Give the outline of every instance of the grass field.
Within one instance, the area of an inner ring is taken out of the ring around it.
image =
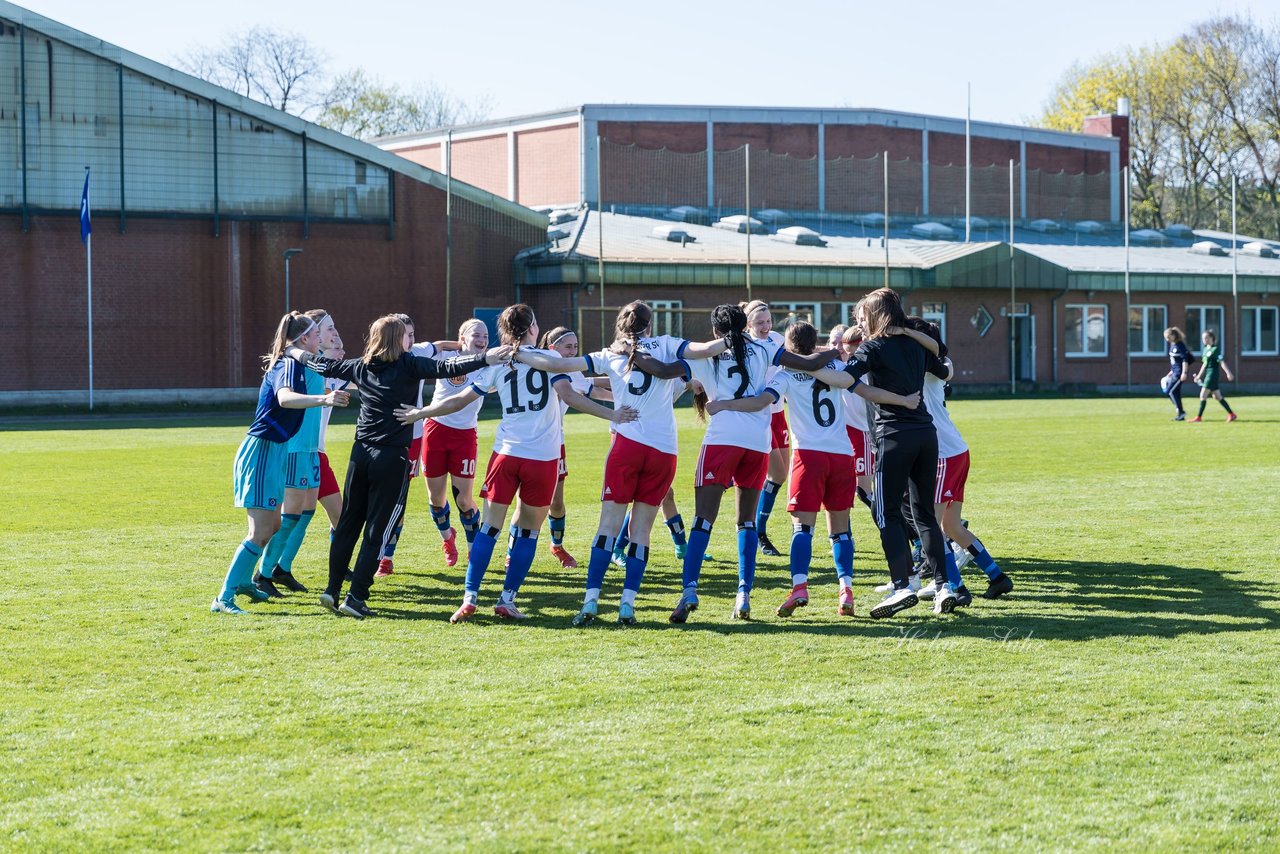
[[[1241,421],[1174,424],[1161,400],[954,401],[953,414],[974,452],[965,516],[1018,586],[1011,596],[937,619],[925,605],[886,622],[836,617],[834,574],[815,568],[815,600],[789,622],[771,616],[790,584],[785,558],[761,558],[753,624],[731,624],[733,527],[721,516],[701,608],[685,628],[667,625],[680,574],[660,525],[635,629],[613,625],[622,573],[612,569],[597,626],[571,629],[583,575],[554,566],[544,544],[521,599],[534,618],[516,627],[488,617],[454,628],[446,620],[461,597],[461,567],[444,569],[421,489],[415,489],[394,576],[374,586],[375,621],[336,620],[305,594],[234,619],[207,612],[245,521],[231,506],[230,465],[246,419],[117,422],[60,429],[10,424],[0,435],[0,472],[6,485],[0,652],[0,847],[49,849],[482,849],[486,850],[951,848],[1066,849],[1275,848],[1280,830],[1273,798],[1280,773],[1279,588],[1275,581],[1280,475],[1280,398],[1237,398]],[[606,425],[575,415],[567,423],[571,478],[568,544],[584,563],[596,519]],[[855,512],[857,608],[865,616],[885,571],[867,511]],[[319,519],[298,561],[298,576],[319,591],[328,542]],[[691,521],[691,463],[701,437],[686,409],[677,496]],[[353,428],[336,424],[329,439],[341,467]],[[491,569],[481,604],[491,605],[502,574]],[[782,545],[788,520],[777,511],[770,529]],[[482,450],[492,435],[493,421],[482,423]]]

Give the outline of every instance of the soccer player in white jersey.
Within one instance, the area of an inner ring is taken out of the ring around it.
[[[639,300],[623,307],[615,322],[616,337],[625,346],[593,353],[577,359],[558,359],[521,351],[516,358],[547,370],[580,370],[607,375],[615,403],[633,408],[639,413],[636,421],[614,424],[611,447],[606,460],[600,521],[588,565],[584,603],[573,624],[581,627],[596,620],[601,589],[628,506],[632,505],[625,577],[618,621],[625,625],[635,624],[635,600],[647,565],[651,532],[658,509],[668,494],[676,472],[678,437],[673,405],[688,378],[688,361],[711,358],[725,350],[725,341],[695,344],[668,336],[650,336],[652,309]],[[635,369],[637,361],[643,357],[669,367],[661,377]]]
[[[770,409],[770,428],[771,438],[767,476],[762,488],[756,513],[755,522],[761,552],[769,557],[782,555],[768,537],[767,525],[778,495],[786,478],[788,469],[790,438],[787,416],[782,402],[775,402]],[[742,306],[747,318],[748,330],[753,339],[777,348],[785,346],[783,336],[773,330],[773,322],[769,305],[761,300],[754,300]],[[776,366],[769,370],[767,379],[772,380],[779,370]]]
[[[938,461],[937,484],[934,497],[935,513],[944,533],[956,546],[947,553],[947,573],[960,605],[968,605],[973,598],[962,581],[959,570],[970,560],[974,561],[988,578],[988,588],[983,594],[984,598],[993,599],[1013,590],[1013,582],[1000,568],[982,544],[962,522],[962,508],[970,460],[969,449],[951,418],[946,404],[945,385],[955,373],[950,358],[943,360],[949,374],[944,379],[926,372],[923,390],[926,407],[932,416],[938,439]],[[917,328],[941,342],[941,334],[938,325],[921,321]],[[936,584],[932,582],[920,591],[919,598],[933,598],[936,592]]]
[[[775,375],[762,395],[752,398],[709,402],[708,412],[738,411],[743,412],[759,411],[778,401],[785,402],[794,446],[791,462],[788,508],[794,519],[790,556],[793,587],[788,597],[776,612],[779,617],[790,617],[797,608],[807,606],[809,598],[807,583],[812,555],[812,532],[819,510],[825,510],[840,589],[837,612],[850,617],[855,613],[852,586],[854,547],[849,531],[849,513],[855,490],[851,444],[844,423],[845,394],[803,371],[782,369]],[[785,339],[788,351],[804,356],[814,353],[818,339],[815,327],[799,320],[788,327]],[[850,388],[859,397],[886,404],[914,408],[919,402],[919,394],[902,396],[856,382]],[[832,362],[832,366],[842,370],[844,362]]]
[[[853,399],[856,393],[848,389],[844,408],[846,429],[852,446],[854,474],[856,479],[856,497],[868,507],[872,507],[870,496],[873,490],[874,452],[874,442],[870,428],[869,403],[862,399]],[[859,326],[845,328],[839,343],[840,352],[845,363],[851,361],[863,338]]]
[[[515,597],[529,571],[536,552],[537,535],[547,515],[556,480],[559,457],[559,410],[552,398],[555,394],[577,409],[615,423],[633,420],[636,411],[624,407],[614,410],[592,401],[573,389],[566,375],[551,376],[517,361],[477,371],[470,388],[442,403],[416,409],[405,406],[398,414],[404,423],[455,412],[484,394],[498,392],[502,414],[481,495],[486,501],[481,526],[468,559],[463,603],[451,618],[453,624],[474,616],[480,587],[511,503],[518,494],[522,501],[516,520],[518,526],[502,594],[494,610],[498,617],[524,620],[525,616],[516,606]],[[502,342],[531,349],[539,334],[534,311],[525,303],[506,308],[497,319]]]
[[[458,558],[456,531],[451,525],[448,492],[450,480],[459,518],[468,546],[473,543],[480,521],[480,512],[475,503],[474,486],[478,455],[477,424],[484,397],[478,397],[456,412],[425,420],[421,456],[422,471],[428,494],[431,517],[442,537],[442,547],[447,567],[456,565]],[[484,353],[488,348],[488,328],[482,320],[471,318],[459,327],[458,342],[463,353]],[[441,404],[470,388],[474,373],[435,381],[431,404]]]

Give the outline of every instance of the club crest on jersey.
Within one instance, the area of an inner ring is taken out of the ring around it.
[[[468,375],[460,375],[448,378],[448,382],[452,385],[456,386],[460,386],[464,384],[468,381]]]

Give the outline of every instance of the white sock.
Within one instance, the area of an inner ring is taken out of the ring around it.
[[[839,584],[842,589],[851,589],[852,585],[852,576],[840,576],[839,579]]]
[[[508,604],[514,604],[514,601],[516,593],[514,590],[504,590],[501,595],[500,602]]]
[[[793,587],[804,585],[807,583],[807,573],[793,573],[792,577]]]
[[[468,591],[464,591],[464,604],[476,605],[478,597],[477,592]]]
[[[599,588],[594,588],[585,590],[584,604],[594,602],[598,602],[601,592]]]
[[[637,595],[637,591],[624,589],[621,595],[621,603],[634,606],[635,600]]]

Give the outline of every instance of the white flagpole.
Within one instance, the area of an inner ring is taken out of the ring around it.
[[[967,98],[965,128],[965,243],[970,242],[971,238],[971,132],[970,128],[971,122],[971,82],[967,86]]]
[[[91,412],[94,408],[94,358],[93,335],[93,308],[92,285],[91,230],[85,236],[86,256],[87,291],[88,353],[88,380],[89,408]],[[85,216],[89,217],[89,180],[90,168],[86,165],[86,170],[84,196]]]

